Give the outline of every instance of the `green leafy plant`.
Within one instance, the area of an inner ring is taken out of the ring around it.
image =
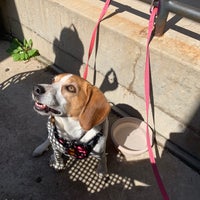
[[[24,43],[20,42],[17,38],[14,38],[11,43],[10,46],[10,48],[6,51],[12,56],[14,61],[17,61],[28,60],[32,57],[39,55],[39,53],[37,49],[33,49],[33,47],[32,49],[33,43],[31,38],[28,42],[25,38],[23,42]]]

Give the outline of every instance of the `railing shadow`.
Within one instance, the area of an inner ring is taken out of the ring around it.
[[[197,40],[199,40],[200,37],[198,32],[195,32],[188,27],[188,29],[184,27],[184,28],[177,25],[177,22],[181,20],[182,18],[181,16],[175,15],[175,16],[168,20],[167,19],[166,25],[164,31],[164,33],[170,30],[170,29],[178,32],[188,36]],[[114,16],[120,13],[127,12],[132,13],[132,14],[148,20],[149,18],[149,14],[146,13],[131,7],[132,6],[122,4],[116,1],[111,1],[111,4],[117,8],[115,11],[103,19],[106,19]],[[186,3],[191,6],[195,7],[199,7],[199,4],[195,1],[189,1],[185,0],[184,3]],[[150,7],[151,1],[149,0],[140,0],[143,2],[149,4],[149,8]],[[105,0],[101,0],[103,1]]]

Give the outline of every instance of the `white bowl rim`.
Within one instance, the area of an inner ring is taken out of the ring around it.
[[[141,127],[139,128],[143,128],[146,134],[146,122],[143,121],[137,118],[131,117],[124,117],[119,119],[114,122],[111,128],[111,137],[113,142],[121,152],[125,154],[132,155],[137,155],[145,152],[149,149],[148,148],[146,144],[146,148],[139,150],[132,150],[123,146],[117,142],[114,135],[114,131],[117,127],[123,123],[129,122],[137,124]],[[152,145],[153,141],[153,134],[151,129],[149,126],[149,133],[151,145]],[[145,138],[146,140],[146,135]]]

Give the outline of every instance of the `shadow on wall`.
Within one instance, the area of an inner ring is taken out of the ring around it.
[[[6,40],[11,41],[13,36],[21,40],[23,40],[24,36],[21,25],[19,16],[15,3],[15,1],[0,1],[0,40]],[[4,53],[1,52],[0,61],[1,61],[7,58],[8,56],[8,54]]]
[[[104,79],[101,84],[99,88],[103,93],[105,93],[109,91],[113,91],[117,89],[118,87],[118,79],[116,74],[114,70],[111,68],[106,74],[104,77]],[[129,105],[121,103],[120,103],[116,105],[113,104],[113,109],[116,113],[117,114],[122,117],[127,116],[129,116],[134,117],[139,119],[144,120],[142,116],[139,111]]]
[[[104,77],[104,79],[100,87],[99,88],[104,94],[107,91],[112,91],[116,89],[117,89],[118,85],[118,81],[115,71],[111,68],[106,74]]]
[[[80,75],[80,69],[83,62],[84,48],[82,42],[79,37],[78,33],[74,25],[72,24],[69,28],[65,28],[61,31],[60,38],[55,38],[53,44],[53,50],[55,54],[55,58],[54,65],[63,70],[69,73],[74,73],[72,74]]]
[[[187,29],[184,27],[179,26],[178,24],[179,20],[180,22],[182,18],[183,20],[183,17],[176,15],[174,16],[170,19],[168,20],[165,28],[165,32],[166,32],[171,29],[178,32],[188,36],[199,41],[199,39],[200,37],[198,32],[195,32],[189,29]]]

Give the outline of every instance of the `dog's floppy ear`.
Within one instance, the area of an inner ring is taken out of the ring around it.
[[[103,122],[109,113],[110,109],[110,106],[102,92],[97,88],[92,86],[89,86],[87,89],[87,98],[85,106],[81,112],[79,116],[79,120],[81,127],[85,130],[89,130],[93,127]]]

